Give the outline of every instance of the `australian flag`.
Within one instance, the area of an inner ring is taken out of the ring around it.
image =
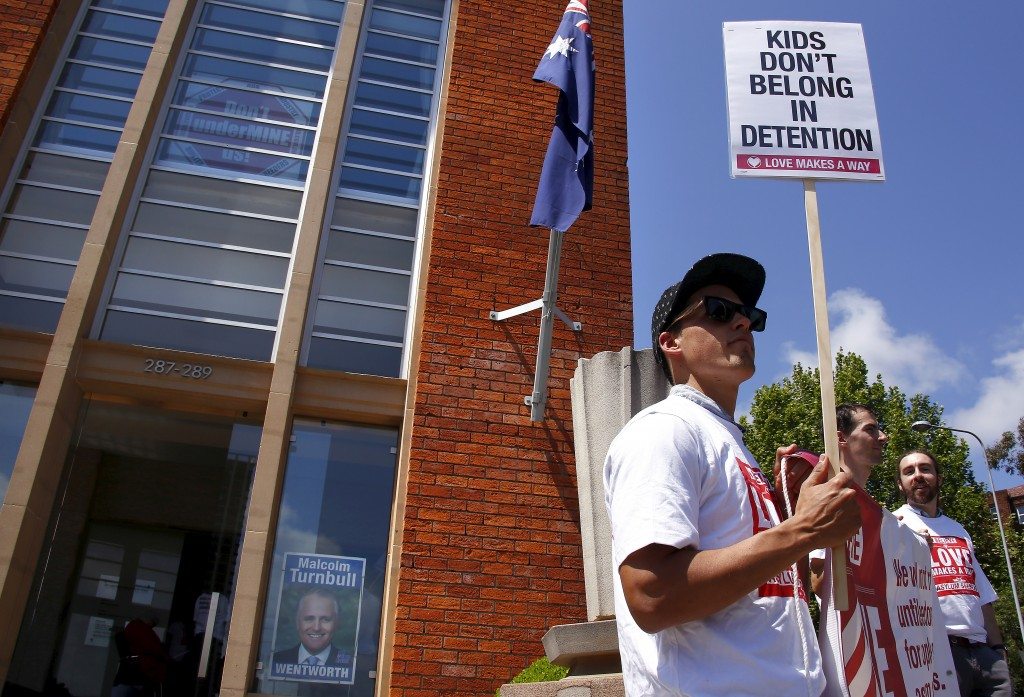
[[[544,54],[533,76],[533,80],[548,82],[560,89],[556,119],[541,175],[530,225],[546,227],[564,232],[572,225],[582,211],[591,209],[593,185],[593,155],[592,138],[595,71],[587,0],[570,0],[556,34]]]

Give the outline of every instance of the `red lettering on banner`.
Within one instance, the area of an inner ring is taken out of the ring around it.
[[[863,525],[859,532],[859,564],[848,564],[848,591],[849,609],[839,613],[840,627],[843,645],[852,648],[846,656],[843,668],[847,682],[855,695],[893,695],[905,697],[904,682],[894,635],[885,601],[886,567],[880,537],[882,510],[865,491],[857,487],[857,502],[860,507]],[[847,562],[851,562],[848,547]],[[871,587],[880,583],[880,588]]]

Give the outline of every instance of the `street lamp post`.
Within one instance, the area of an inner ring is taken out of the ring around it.
[[[932,430],[944,430],[952,432],[968,434],[976,439],[982,449],[992,495],[992,499],[995,506],[999,530],[999,534],[1001,539],[1012,591],[1019,629],[1022,641],[1021,648],[1021,656],[1024,660],[1024,621],[1022,617],[1015,579],[1003,526],[1003,521],[998,503],[995,497],[995,489],[990,466],[984,444],[980,437],[972,431],[937,425],[924,421],[916,421],[911,426],[912,430],[923,433]]]

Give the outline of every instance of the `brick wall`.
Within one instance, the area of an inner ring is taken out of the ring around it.
[[[11,105],[20,88],[25,70],[36,52],[38,43],[53,14],[57,0],[3,0],[0,4],[0,131],[7,121]]]
[[[405,696],[488,695],[544,652],[539,639],[551,625],[586,620],[568,382],[580,358],[632,344],[631,280],[626,155],[625,86],[621,2],[590,0],[597,67],[595,206],[566,234],[561,266],[559,306],[585,327],[577,336],[556,320],[546,421],[533,425],[522,399],[531,392],[539,322],[537,311],[497,324],[487,314],[539,298],[544,282],[549,231],[528,226],[539,170],[553,122],[557,91],[530,78],[566,7],[564,0],[530,0],[513,4],[463,0],[459,5],[432,244],[413,433],[391,693]]]

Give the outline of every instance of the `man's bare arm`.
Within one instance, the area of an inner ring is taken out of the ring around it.
[[[781,524],[727,548],[711,550],[678,549],[670,546],[654,544],[633,552],[620,565],[619,572],[626,601],[636,622],[644,631],[655,632],[680,623],[704,618],[725,608],[786,568],[813,549],[840,545],[860,527],[860,516],[846,472],[827,482],[828,466],[827,458],[823,458],[803,484],[795,515]]]
[[[1003,644],[1004,641],[1002,633],[995,616],[994,607],[992,603],[988,603],[982,606],[983,619],[987,635],[987,642],[990,646]]]

